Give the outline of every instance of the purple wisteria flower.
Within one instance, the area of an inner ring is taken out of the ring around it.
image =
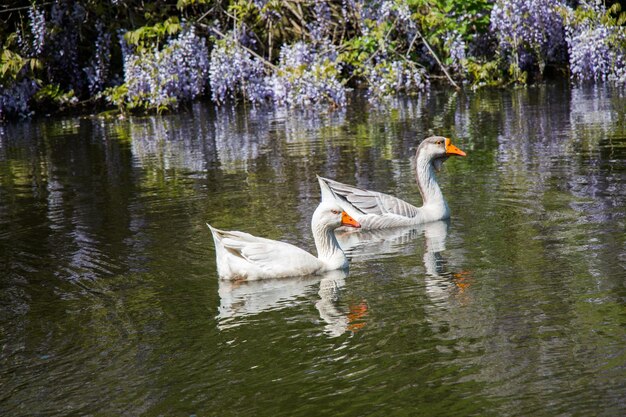
[[[127,90],[127,101],[133,106],[140,106],[159,109],[174,107],[181,101],[189,101],[204,93],[208,83],[209,73],[208,50],[205,39],[196,35],[194,27],[183,24],[183,29],[177,38],[170,39],[162,50],[155,48],[148,50],[136,50],[127,43],[121,34],[120,37],[124,67],[124,77]]]
[[[284,45],[281,50],[279,66],[271,81],[274,94],[274,101],[280,105],[305,107],[320,104],[328,104],[340,107],[346,105],[346,93],[344,85],[339,80],[340,69],[337,60],[337,53],[335,47],[329,43],[316,46],[302,42],[297,42],[291,45]]]
[[[31,51],[30,55],[36,57],[41,55],[43,51],[46,32],[46,23],[45,14],[43,9],[35,8],[34,6],[29,9],[30,26],[32,37]]]
[[[78,95],[82,93],[84,85],[84,74],[79,65],[79,29],[86,19],[86,12],[83,6],[77,2],[61,0],[52,5],[50,13],[50,22],[53,28],[47,36],[45,52],[49,65],[47,66],[48,78],[53,84],[58,84],[65,89],[71,89]]]
[[[261,103],[272,98],[272,92],[265,75],[264,64],[241,46],[235,39],[233,33],[229,36],[217,43],[211,53],[209,69],[209,76],[212,98],[216,103],[221,104],[227,100],[241,97],[254,103]]]
[[[307,26],[310,35],[313,40],[317,42],[323,42],[330,35],[332,18],[330,6],[324,1],[317,1],[313,8],[315,19],[308,23]]]
[[[460,34],[456,31],[447,33],[445,40],[447,46],[450,52],[451,66],[454,71],[458,73],[462,72],[464,63],[466,59],[466,45]]]
[[[499,40],[499,51],[506,56],[510,56],[513,62],[523,70],[528,70],[532,65],[539,64],[541,73],[546,62],[562,62],[565,58],[565,43],[562,17],[560,11],[564,4],[563,0],[497,0],[491,12],[491,30]]]
[[[37,84],[34,80],[25,78],[8,86],[0,85],[0,122],[10,116],[15,115],[21,117],[27,117],[30,113],[30,100],[39,88]]]
[[[316,46],[305,42],[297,42],[292,45],[284,45],[281,50],[278,66],[270,69],[261,61],[240,45],[231,34],[216,45],[211,54],[210,81],[213,100],[220,105],[228,99],[242,98],[256,104],[272,101],[276,104],[292,107],[306,107],[323,103],[339,106],[345,105],[346,101],[345,88],[338,78],[340,70],[337,63],[337,53],[333,45],[325,41]]]
[[[568,8],[565,30],[569,56],[571,78],[581,81],[612,81],[622,85],[626,85],[626,31],[624,27],[608,25],[602,22],[602,17],[606,12],[602,3],[597,1],[595,2],[586,2],[580,5],[585,17],[581,19],[576,18],[574,11]]]
[[[87,77],[88,88],[91,95],[101,92],[107,82],[109,74],[111,39],[111,34],[106,31],[103,23],[100,20],[96,25],[97,35],[94,47],[94,54],[90,62],[88,67],[84,68],[84,71]]]
[[[400,93],[414,94],[425,91],[429,88],[430,84],[426,71],[405,60],[398,60],[392,61],[384,60],[380,60],[377,64],[372,66],[366,67],[364,75],[368,83],[367,95],[370,102],[375,103],[385,102]]]

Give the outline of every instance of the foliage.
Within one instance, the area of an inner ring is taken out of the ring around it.
[[[233,33],[231,35],[217,42],[211,53],[209,74],[212,98],[216,103],[221,104],[228,100],[240,97],[255,103],[263,102],[272,95],[265,77],[263,63],[242,47],[236,40]]]
[[[272,79],[273,95],[275,102],[279,104],[286,104],[290,106],[305,106],[325,103],[335,106],[343,106],[346,102],[345,88],[339,80],[340,69],[337,63],[337,54],[333,46],[329,44],[324,47],[316,47],[303,42],[298,42],[292,45],[286,45],[281,49],[279,67]]]
[[[574,81],[626,83],[625,13],[620,12],[619,3],[596,0],[351,0],[334,1],[312,0],[228,0],[220,2],[205,0],[166,0],[154,3],[141,0],[54,0],[50,2],[13,1],[10,9],[0,10],[0,119],[30,115],[39,105],[67,107],[77,102],[113,105],[124,111],[163,111],[208,93],[216,104],[237,100],[286,106],[345,105],[347,88],[365,87],[372,102],[384,102],[394,94],[420,94],[435,80],[475,87],[529,82],[568,71]]]
[[[41,88],[35,93],[33,98],[42,106],[48,106],[62,108],[76,104],[78,100],[74,95],[73,91],[65,92],[59,85],[49,84]]]
[[[605,12],[600,3],[585,3],[575,10],[564,8],[563,12],[567,26],[565,31],[569,54],[570,70],[572,78],[579,81],[615,81],[626,86],[626,29],[623,25],[626,21],[626,13],[620,13],[621,9],[619,2],[615,4]]]
[[[547,63],[562,63],[565,59],[565,43],[563,25],[563,21],[559,11],[563,4],[562,0],[497,0],[491,14],[491,29],[499,41],[498,51],[509,64],[509,74],[515,80],[524,80],[527,75],[523,73],[536,72],[542,76]]]
[[[205,39],[197,36],[193,26],[186,26],[181,32],[178,37],[170,39],[162,50],[156,45],[149,49],[141,40],[139,46],[134,46],[128,43],[126,35],[120,37],[123,54],[125,89],[119,89],[109,90],[112,96],[108,98],[110,102],[120,104],[120,95],[125,94],[124,101],[129,109],[155,109],[160,112],[176,107],[180,101],[189,101],[203,94],[207,85],[209,70],[208,50]],[[142,39],[130,37],[129,39]]]
[[[157,47],[167,38],[177,34],[182,29],[178,17],[173,16],[164,21],[151,26],[144,26],[132,31],[127,31],[124,35],[124,39],[128,44],[140,49],[149,49],[155,46]]]
[[[367,90],[370,101],[377,103],[383,102],[398,93],[415,94],[428,89],[430,83],[425,70],[417,67],[408,60],[396,60],[394,61],[382,60],[375,65],[364,68],[364,76],[367,80],[368,90]]]

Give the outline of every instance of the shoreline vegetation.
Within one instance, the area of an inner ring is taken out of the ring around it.
[[[381,105],[398,94],[418,95],[428,90],[432,84],[443,83],[458,89],[531,84],[550,78],[564,78],[573,83],[605,82],[626,87],[626,15],[619,1],[599,0],[283,0],[225,1],[185,0],[146,2],[139,0],[65,0],[43,1],[11,0],[0,7],[0,122],[60,111],[112,111],[124,113],[166,112],[203,96],[218,105],[247,102],[253,105],[270,105],[302,108],[323,106],[333,108],[345,106],[349,89],[364,89],[370,102]]]

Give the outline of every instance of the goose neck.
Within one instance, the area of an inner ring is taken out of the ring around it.
[[[347,259],[336,238],[333,230],[320,224],[312,224],[312,228],[318,256],[318,258],[326,264],[329,270],[334,269],[339,269],[347,266]]]
[[[416,165],[416,176],[417,182],[424,206],[434,204],[445,204],[445,200],[436,178],[435,171],[432,161],[424,155],[421,155],[418,151]]]

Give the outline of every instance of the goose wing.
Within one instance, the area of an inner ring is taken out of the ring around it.
[[[326,178],[318,177],[322,191],[322,199],[334,199],[342,203],[347,203],[363,215],[384,215],[388,214],[411,218],[417,216],[419,212],[418,208],[398,198],[379,192],[366,190],[334,181]]]
[[[220,245],[223,250],[223,259],[227,259],[229,270],[235,275],[247,276],[248,278],[273,276],[278,277],[291,276],[316,272],[320,267],[320,260],[311,254],[295,246],[288,243],[257,237],[244,232],[234,231],[224,231],[213,228],[209,225],[214,237],[216,245]]]

